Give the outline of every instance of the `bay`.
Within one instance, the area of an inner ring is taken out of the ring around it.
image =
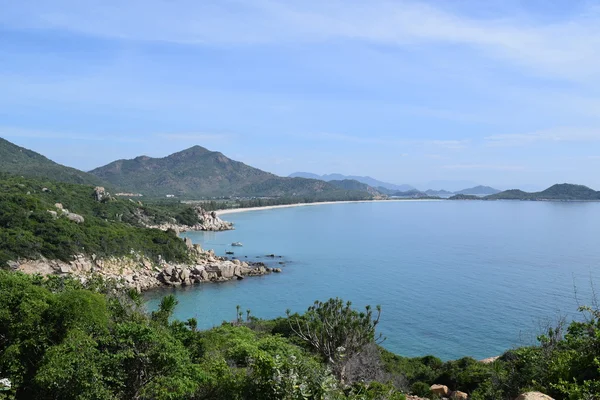
[[[220,256],[231,250],[242,260],[268,262],[277,267],[283,262],[283,273],[217,284],[204,284],[184,289],[160,289],[145,294],[148,308],[155,309],[163,296],[175,292],[179,302],[174,316],[179,319],[197,318],[200,328],[208,328],[235,319],[236,304],[260,318],[282,317],[287,309],[302,312],[315,301],[336,297],[351,301],[356,308],[378,304],[383,307],[379,329],[387,339],[382,345],[393,352],[407,356],[435,355],[445,360],[469,356],[481,358],[497,355],[513,347],[533,343],[542,326],[562,316],[577,318],[577,304],[590,304],[593,296],[592,284],[599,281],[600,251],[598,229],[600,225],[600,203],[580,202],[443,201],[401,201],[338,204],[274,209],[223,215],[224,219],[235,222],[236,230],[224,232],[191,232],[184,234],[205,248],[212,248]],[[236,241],[242,242],[244,247],[230,247]],[[264,257],[272,253],[283,258]]]

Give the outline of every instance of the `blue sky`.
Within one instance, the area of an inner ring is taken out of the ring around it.
[[[600,190],[600,9],[599,1],[486,0],[390,1],[322,0],[284,1],[111,0],[0,1],[0,137],[40,152],[58,162],[86,170],[120,159],[141,155],[162,156],[197,144],[268,171],[283,175],[298,171],[368,175],[397,183],[421,183],[433,180],[469,180],[502,188],[533,184],[542,188],[556,182],[583,183]]]

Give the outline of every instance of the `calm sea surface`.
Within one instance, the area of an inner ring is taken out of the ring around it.
[[[302,312],[316,300],[341,297],[360,309],[368,304],[383,306],[380,330],[387,338],[383,346],[401,355],[414,356],[433,354],[445,359],[454,359],[467,355],[482,358],[500,354],[511,347],[531,343],[544,321],[563,315],[576,318],[577,301],[588,305],[592,298],[592,281],[600,291],[600,203],[523,202],[405,201],[325,205],[267,210],[225,215],[224,219],[234,222],[237,230],[217,233],[196,232],[187,234],[193,241],[222,255],[231,249],[239,259],[268,262],[275,265],[284,260],[283,273],[219,284],[205,284],[186,289],[161,289],[147,294],[148,308],[155,309],[163,295],[175,293],[180,301],[175,316],[180,319],[197,318],[201,327],[208,328],[234,319],[237,305],[263,319],[284,315],[286,309]],[[273,260],[263,256],[271,253],[284,256]],[[241,241],[244,247],[231,247],[231,242]]]

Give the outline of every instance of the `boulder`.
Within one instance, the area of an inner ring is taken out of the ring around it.
[[[553,398],[540,392],[527,392],[518,396],[515,400],[554,400]]]
[[[179,276],[182,281],[188,281],[190,276],[190,271],[186,268],[184,268],[180,271]]]
[[[192,240],[188,237],[187,236],[184,240],[184,241],[186,245],[189,250],[193,249],[193,245]]]
[[[496,357],[491,357],[480,360],[481,363],[486,364],[490,364],[494,362],[495,361],[501,357],[498,356],[494,356]]]
[[[67,265],[61,265],[59,269],[59,272],[62,273],[71,273],[72,271],[71,267]]]
[[[453,391],[450,398],[452,399],[463,400],[467,400],[468,398],[468,394],[464,392],[460,391]]]
[[[84,217],[78,214],[72,213],[71,214],[70,212],[66,214],[67,219],[69,219],[69,220],[77,223],[78,224],[85,222]]]
[[[280,273],[282,272],[281,268],[274,268],[271,270],[275,273]]]
[[[173,274],[173,270],[174,268],[170,265],[166,265],[163,270],[164,275],[171,276]]]
[[[234,276],[235,272],[235,267],[237,266],[231,262],[226,262],[221,265],[219,269],[220,269],[220,277],[227,278],[225,279],[230,279]]]
[[[63,210],[63,205],[60,203],[55,203],[55,207],[60,210]]]
[[[48,210],[48,214],[49,212],[52,216],[52,217],[56,219],[58,216],[57,212],[52,210]]]
[[[98,202],[102,201],[106,195],[107,194],[104,187],[96,186],[98,187],[95,187],[93,195],[94,199]]]
[[[433,392],[435,394],[442,395],[440,396],[447,397],[449,394],[449,389],[447,386],[438,384],[433,384],[430,388],[431,392]]]
[[[200,275],[201,279],[205,281],[209,279],[209,277],[208,273],[204,268],[200,273]]]

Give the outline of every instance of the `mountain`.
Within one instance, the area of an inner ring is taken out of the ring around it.
[[[418,184],[414,184],[418,188],[423,188],[423,190],[444,190],[454,192],[461,190],[465,188],[477,186],[478,184],[472,181],[464,180],[434,180],[426,183]]]
[[[576,201],[582,201],[589,200],[596,201],[600,200],[600,191],[596,191],[586,186],[565,183],[563,184],[556,184],[540,192],[529,193],[514,189],[505,191],[485,197],[485,199],[494,200],[502,199],[509,200],[562,200],[567,201],[571,200]]]
[[[368,185],[374,188],[382,187],[383,188],[394,191],[406,191],[415,189],[413,186],[404,184],[398,185],[378,180],[368,176],[349,176],[336,173],[331,174],[319,175],[313,173],[303,172],[296,172],[288,176],[290,177],[299,177],[311,179],[318,179],[326,181],[330,181],[334,180],[338,181],[345,180],[354,180]]]
[[[348,197],[370,198],[369,194],[365,192],[357,193],[346,191],[332,184],[320,180],[300,178],[281,177],[230,159],[221,153],[209,150],[200,146],[195,146],[162,158],[154,158],[142,156],[129,160],[119,160],[95,169],[89,173],[128,190],[152,196],[173,195],[186,198],[236,196],[251,197],[282,197],[286,196],[331,199],[344,199]]]
[[[426,190],[425,193],[430,196],[447,197],[454,195],[454,192],[452,192],[445,190],[434,190],[428,189],[430,190]]]
[[[419,198],[430,197],[427,193],[414,189],[406,191],[398,191],[391,195],[393,197],[414,198]]]
[[[500,192],[500,190],[487,186],[478,185],[478,186],[473,187],[465,189],[455,192],[455,194],[476,195],[492,195]]]
[[[363,192],[367,192],[373,195],[378,195],[382,193],[379,190],[359,181],[355,180],[347,179],[342,180],[332,180],[328,182],[328,183],[333,185],[341,189],[346,190],[359,191]]]
[[[45,178],[68,183],[86,184],[93,185],[104,185],[104,182],[98,177],[79,170],[62,165],[55,162],[34,151],[18,146],[0,137],[0,172],[33,178]]]

